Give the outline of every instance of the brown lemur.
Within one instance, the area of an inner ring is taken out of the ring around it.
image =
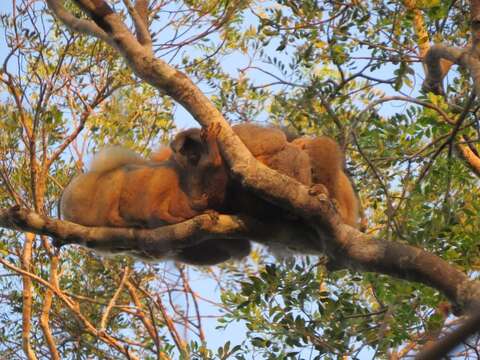
[[[73,179],[63,192],[60,206],[62,218],[86,226],[99,226],[153,228],[167,224],[176,224],[223,205],[228,178],[228,174],[218,149],[216,138],[219,128],[213,126],[204,131],[192,129],[179,133],[172,142],[170,150],[162,150],[160,155],[156,154],[155,161],[145,159],[131,151],[120,147],[113,147],[102,150],[93,160],[89,171]],[[211,239],[171,254],[137,254],[138,256],[149,259],[171,258],[178,261],[198,265],[210,265],[225,261],[231,258],[242,258],[250,253],[250,241],[241,239]],[[113,252],[123,249],[109,249]]]
[[[243,213],[265,221],[288,219],[290,215],[286,212],[242,187],[240,183],[229,178],[229,174],[219,151],[216,138],[220,127],[212,126],[205,131],[198,129],[189,129],[179,133],[168,148],[163,148],[156,152],[147,160],[128,150],[118,147],[104,149],[94,158],[89,172],[76,177],[66,188],[61,200],[61,210],[64,219],[88,226],[102,226],[152,228],[167,224],[178,223],[205,212],[213,210],[229,213]],[[297,138],[289,144],[284,132],[280,129],[245,123],[232,128],[257,159],[266,165],[307,185],[322,184],[327,194],[334,200],[344,223],[358,227],[358,200],[347,176],[343,171],[343,155],[337,143],[328,137],[308,138]],[[248,255],[251,243],[246,239],[208,239],[194,246],[188,247],[173,254],[145,254],[145,258],[169,258],[191,264],[210,265]]]

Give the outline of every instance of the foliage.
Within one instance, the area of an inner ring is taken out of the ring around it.
[[[239,1],[223,27],[210,28],[228,14],[228,1],[188,1],[181,3],[152,1],[156,54],[179,67],[195,80],[229,120],[266,122],[289,127],[302,134],[327,134],[339,140],[347,153],[347,164],[368,218],[368,232],[383,238],[419,245],[462,268],[474,278],[480,268],[479,180],[458,154],[456,145],[465,134],[475,145],[480,135],[476,102],[457,134],[439,113],[441,108],[451,119],[457,119],[467,101],[470,88],[467,74],[456,72],[448,82],[448,99],[419,92],[423,71],[417,51],[419,40],[413,27],[414,16],[401,1],[321,1],[280,0],[263,2]],[[30,346],[40,358],[54,357],[45,335],[54,335],[60,359],[118,358],[126,347],[143,359],[187,357],[196,358],[335,359],[343,356],[369,358],[403,357],[443,331],[448,331],[455,322],[440,311],[443,297],[425,286],[368,273],[326,272],[323,259],[297,257],[280,261],[258,247],[248,260],[210,269],[188,269],[176,264],[141,264],[125,257],[106,258],[77,247],[56,251],[45,238],[35,238],[30,253],[25,235],[1,229],[0,248],[4,260],[55,284],[79,307],[69,308],[64,300],[36,281],[31,286],[19,273],[5,267],[1,277],[0,352],[13,359],[24,358],[23,351]],[[0,206],[25,205],[54,217],[62,187],[88,163],[88,154],[109,143],[123,144],[145,154],[168,140],[175,121],[185,121],[183,111],[166,96],[139,82],[112,50],[94,39],[71,33],[53,21],[42,1],[16,1],[16,10],[1,8],[3,68],[0,72]],[[464,46],[468,38],[467,1],[416,1],[427,30],[436,40]],[[49,329],[41,324],[47,296],[54,296],[49,312]],[[120,346],[100,333],[91,333],[79,314],[116,340]],[[246,328],[243,334],[215,340],[216,334],[226,334],[237,326]],[[405,100],[386,101],[370,106],[384,96],[400,96]],[[212,334],[206,332],[218,317],[219,330]],[[215,296],[191,288],[215,289]],[[33,325],[25,340],[25,322]],[[31,308],[32,317],[25,320],[25,308]],[[411,99],[432,105],[425,108]],[[28,293],[34,297],[31,303],[25,300]],[[126,271],[129,279],[121,285]]]

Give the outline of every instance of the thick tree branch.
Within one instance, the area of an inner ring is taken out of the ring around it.
[[[46,0],[47,3],[50,9],[55,15],[58,19],[62,21],[70,30],[84,34],[93,36],[100,39],[113,46],[114,44],[111,39],[106,32],[105,32],[92,21],[80,19],[76,17],[67,10],[65,8],[62,4],[60,0]]]
[[[413,27],[417,37],[418,48],[418,52],[421,57],[425,58],[430,48],[430,40],[421,9],[417,6],[417,2],[414,0],[404,0],[405,7],[413,16]],[[442,79],[448,72],[453,63],[451,61],[444,59],[439,59],[434,61],[438,71]],[[428,85],[426,80],[424,86],[425,90],[439,93],[443,91],[441,84],[434,84]],[[424,63],[425,72],[428,78],[428,66]]]
[[[471,22],[472,44],[464,49],[439,45],[435,45],[430,48],[424,41],[420,47],[420,54],[424,59],[426,77],[422,86],[425,91],[431,91],[437,94],[443,94],[443,80],[450,69],[451,65],[455,63],[469,71],[474,83],[475,92],[479,95],[480,87],[480,21],[480,9],[479,0],[471,0]],[[472,149],[474,145],[455,144],[459,151],[460,156],[478,177],[480,173],[480,160],[477,155]],[[424,28],[423,21],[415,21],[414,26],[417,34],[421,33],[428,36]],[[405,0],[406,6],[411,10],[415,5],[413,1],[409,0]],[[461,136],[465,140],[466,136]]]
[[[374,239],[346,225],[340,225],[341,239],[342,246],[330,250],[334,252],[329,256],[340,262],[352,270],[370,271],[390,275],[400,278],[423,283],[437,289],[458,306],[458,309],[469,308],[480,305],[480,282],[471,281],[465,274],[437,256],[433,254],[416,247],[397,242]]]
[[[286,222],[270,224],[263,224],[246,217],[202,215],[178,224],[152,229],[137,229],[98,227],[87,227],[65,221],[52,219],[24,209],[13,208],[8,210],[0,210],[0,226],[7,228],[27,230],[34,233],[53,237],[60,244],[80,244],[98,250],[118,251],[149,259],[164,259],[175,258],[175,253],[183,248],[197,244],[203,240],[215,238],[224,240],[246,238],[267,245],[281,246],[303,254],[319,254],[326,253],[330,258],[329,266],[335,269],[342,268],[365,271],[373,271],[423,283],[433,287],[442,293],[460,309],[466,309],[480,305],[480,282],[470,281],[466,275],[440,258],[419,248],[396,242],[376,240],[346,225],[338,225],[338,243],[334,241],[325,232],[322,239],[314,238],[318,235],[303,224]]]
[[[443,93],[442,81],[450,68],[442,66],[441,61],[443,59],[459,65],[468,70],[474,82],[474,86],[477,94],[480,94],[480,5],[479,0],[471,0],[470,4],[471,16],[471,29],[472,39],[471,44],[464,49],[454,47],[450,47],[442,45],[435,45],[430,48],[424,57],[424,63],[427,69],[427,75],[423,85],[423,89],[439,94]]]
[[[291,224],[285,221],[281,223],[265,224],[245,216],[212,215],[208,214],[202,215],[178,224],[151,229],[96,227],[88,227],[61,220],[52,219],[29,210],[15,208],[0,210],[0,227],[21,230],[28,230],[40,235],[46,235],[55,239],[56,245],[71,244],[77,244],[101,251],[129,253],[142,258],[151,259],[170,259],[175,257],[176,252],[187,247],[193,246],[207,239],[248,239],[266,244],[275,243],[290,247],[295,251],[318,254],[322,253],[322,249],[310,243],[316,234],[303,226]],[[301,242],[294,241],[300,237]]]
[[[426,67],[426,77],[422,86],[425,92],[431,91],[436,94],[444,94],[443,85],[443,80],[449,69],[442,65],[441,60],[447,60],[452,63],[459,64],[461,58],[465,51],[464,49],[453,47],[449,47],[442,45],[434,45],[429,49],[424,58],[424,63]]]
[[[478,0],[471,0],[470,3],[471,19],[472,29],[475,25],[475,23],[480,21],[480,1]],[[474,32],[472,35],[473,35],[474,41],[478,41],[480,38],[479,34]]]
[[[478,156],[470,147],[466,146],[461,146],[460,143],[457,147],[457,148],[460,152],[460,156],[465,159],[470,168],[476,175],[480,177],[480,159]]]

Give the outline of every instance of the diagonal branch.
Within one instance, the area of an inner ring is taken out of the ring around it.
[[[415,360],[420,360],[439,359],[446,358],[446,355],[457,346],[478,332],[480,332],[480,312],[477,307],[476,311],[472,312],[468,318],[456,329],[452,332],[436,342],[425,347],[415,358]]]
[[[114,294],[111,298],[107,306],[102,315],[100,323],[99,330],[104,332],[106,329],[107,325],[110,315],[112,309],[115,305],[118,298],[123,290],[125,286],[125,284],[130,274],[130,270],[128,266],[126,266],[123,271],[123,274],[119,285]]]
[[[142,45],[138,41],[121,19],[113,10],[107,2],[103,0],[73,0],[79,8],[83,10],[107,36],[109,40],[107,43],[121,52],[134,53],[137,55],[144,53],[148,53]]]

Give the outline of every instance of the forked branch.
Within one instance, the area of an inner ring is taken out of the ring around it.
[[[471,0],[471,32],[472,36],[471,43],[465,48],[450,47],[445,45],[435,45],[430,48],[424,58],[424,62],[426,66],[427,72],[423,87],[427,91],[431,91],[437,94],[443,94],[443,87],[442,82],[451,67],[442,66],[441,60],[446,60],[462,67],[468,70],[473,81],[476,93],[480,95],[480,4],[478,0]]]
[[[92,21],[78,18],[71,13],[64,7],[60,1],[54,0],[46,0],[49,7],[58,19],[62,21],[70,30],[95,37],[104,41],[109,45],[114,46],[114,44],[112,40],[106,32],[105,32]]]

